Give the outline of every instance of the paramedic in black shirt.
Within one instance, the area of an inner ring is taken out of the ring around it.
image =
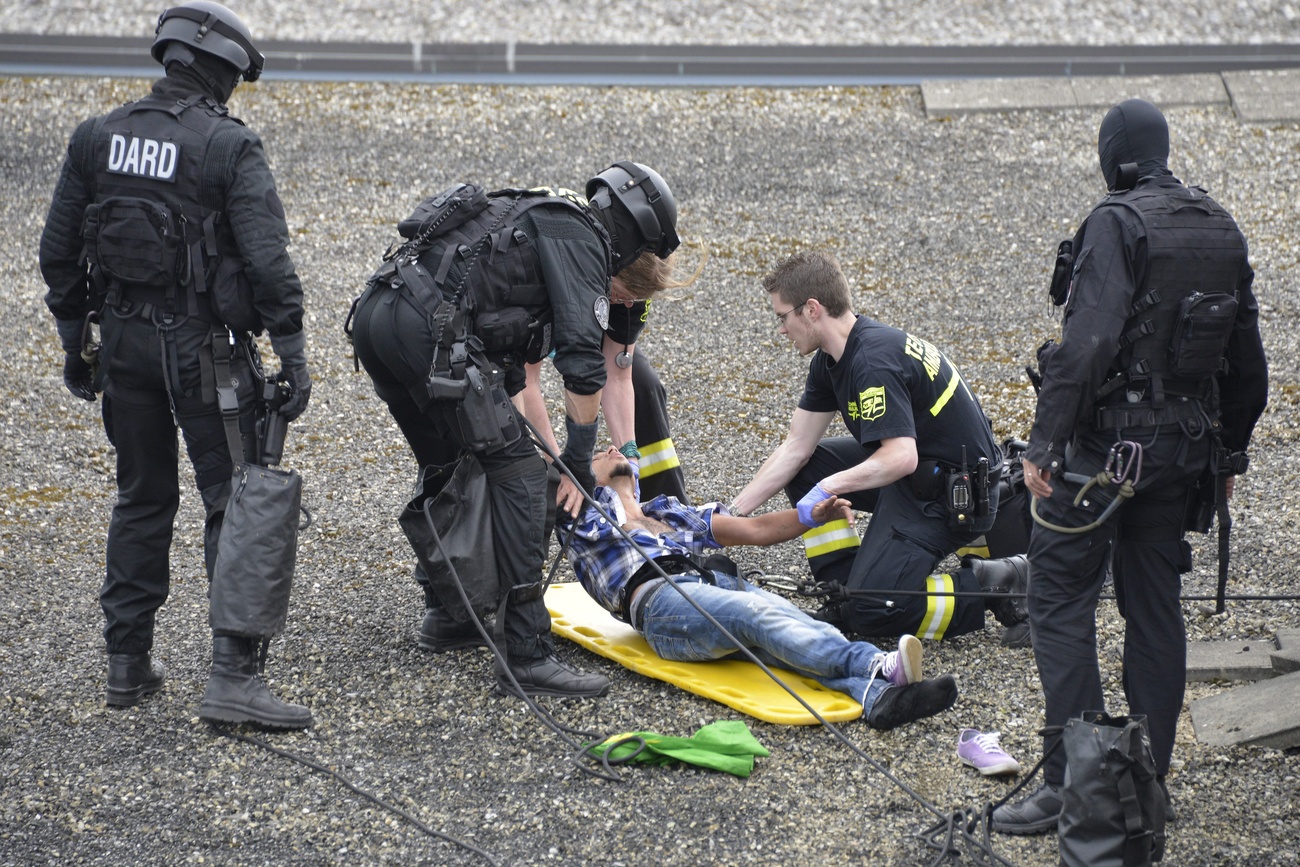
[[[779,328],[801,355],[812,355],[805,387],[786,437],[733,502],[732,512],[747,516],[783,489],[805,519],[805,551],[815,579],[837,582],[856,595],[823,609],[820,616],[848,631],[873,636],[914,635],[938,640],[983,629],[986,607],[1008,628],[1024,620],[1023,606],[1004,596],[1007,591],[1023,592],[1026,573],[1023,557],[987,563],[975,560],[953,573],[934,574],[937,563],[994,526],[998,502],[996,476],[1003,458],[979,401],[950,360],[928,341],[852,312],[848,281],[833,257],[820,251],[792,255],[763,279]],[[985,506],[956,512],[949,508],[950,480],[964,466],[973,470],[983,462],[991,470]],[[819,525],[811,519],[811,506],[836,495],[873,514],[863,537],[844,519]],[[823,438],[838,412],[851,435]]]

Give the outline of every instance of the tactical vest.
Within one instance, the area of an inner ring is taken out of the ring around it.
[[[1123,206],[1137,215],[1144,226],[1147,243],[1146,278],[1138,289],[1118,345],[1117,359],[1097,397],[1097,405],[1147,411],[1146,419],[1154,424],[1177,419],[1161,417],[1169,397],[1186,397],[1215,409],[1214,377],[1224,365],[1224,353],[1235,319],[1238,283],[1247,255],[1244,237],[1232,217],[1199,188],[1189,188],[1186,194],[1159,189],[1133,191],[1111,196],[1098,207]],[[1141,425],[1140,412],[1133,419],[1109,418],[1102,427]]]
[[[205,163],[211,139],[221,124],[241,121],[228,115],[225,107],[199,94],[177,101],[148,97],[128,104],[101,118],[94,127],[92,152],[95,201],[87,208],[83,229],[84,250],[95,281],[110,305],[126,301],[150,304],[168,316],[193,316],[237,330],[260,332],[263,326],[252,303],[252,292],[222,213],[201,201]]]
[[[521,219],[528,210],[541,205],[560,206],[581,216],[600,239],[605,250],[607,274],[610,268],[611,245],[605,230],[578,194],[546,188],[500,190],[485,194],[472,186],[460,185],[426,199],[397,227],[407,243],[385,256],[385,263],[369,280],[369,286],[385,286],[405,292],[433,318],[443,301],[463,312],[469,328],[488,353],[496,357],[519,355],[527,363],[544,359],[551,351],[552,314],[549,295],[534,241],[523,228]],[[447,340],[447,324],[435,323],[435,343]],[[448,213],[447,201],[462,200],[459,211]]]

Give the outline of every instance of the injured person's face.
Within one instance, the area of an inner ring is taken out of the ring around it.
[[[598,486],[610,486],[615,479],[624,478],[631,480],[635,479],[634,472],[627,458],[615,448],[611,447],[593,456],[592,463],[593,475]]]

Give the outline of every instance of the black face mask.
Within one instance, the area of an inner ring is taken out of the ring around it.
[[[188,64],[184,63],[184,54],[178,51],[174,60],[169,53],[164,60],[168,77],[188,82],[201,92],[224,104],[229,100],[240,79],[241,72],[233,65],[213,55],[195,51],[187,52],[192,59]]]
[[[1137,177],[1168,175],[1169,135],[1167,122],[1159,109],[1150,103],[1139,99],[1131,99],[1118,104],[1109,111],[1101,123],[1098,138],[1098,157],[1109,189],[1116,189],[1119,166],[1137,164]]]

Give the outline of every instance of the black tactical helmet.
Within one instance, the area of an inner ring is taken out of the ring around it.
[[[179,42],[191,49],[217,57],[238,69],[246,81],[253,82],[260,77],[264,64],[264,56],[253,47],[251,34],[247,27],[233,11],[220,3],[209,0],[192,0],[163,12],[159,17],[150,54],[162,64],[168,43]]]
[[[674,197],[666,183],[657,172],[642,164],[629,161],[619,161],[589,180],[586,186],[586,194],[593,208],[600,210],[610,207],[613,199],[619,201],[635,221],[643,242],[637,252],[652,251],[661,259],[667,258],[680,244],[676,230],[677,208]],[[620,250],[621,255],[629,252]]]

